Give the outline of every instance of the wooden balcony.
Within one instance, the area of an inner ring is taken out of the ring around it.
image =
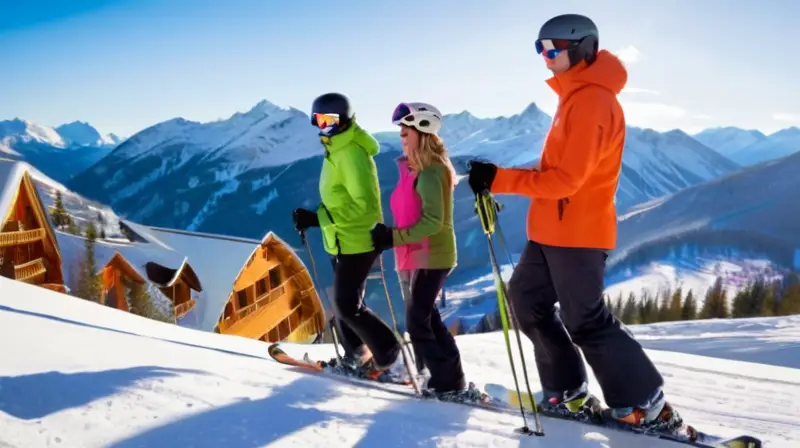
[[[46,234],[44,229],[32,229],[34,230],[13,231],[0,233],[0,248],[5,247],[10,247],[37,242],[45,239]]]
[[[188,301],[180,304],[174,307],[174,313],[176,319],[180,319],[192,309],[193,309],[197,302],[197,298],[192,298]]]
[[[42,257],[23,264],[15,266],[15,279],[24,282],[31,283],[35,283],[43,278],[46,273],[46,268]]]

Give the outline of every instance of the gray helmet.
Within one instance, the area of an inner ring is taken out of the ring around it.
[[[577,14],[564,14],[552,18],[545,22],[540,29],[537,42],[543,39],[556,39],[572,41],[575,44],[569,48],[568,53],[571,65],[574,65],[584,59],[589,64],[593,63],[598,51],[599,37],[599,33],[596,25],[591,19],[585,16]]]

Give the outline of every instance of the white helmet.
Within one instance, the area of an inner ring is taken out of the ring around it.
[[[396,125],[405,125],[412,126],[422,133],[436,134],[441,129],[442,123],[442,114],[437,108],[429,104],[420,102],[412,102],[410,103],[400,103],[395,109],[392,116],[392,123]]]

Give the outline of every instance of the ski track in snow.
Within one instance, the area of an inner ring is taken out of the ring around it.
[[[49,446],[132,447],[171,446],[264,446],[273,443],[294,446],[453,446],[678,447],[684,445],[573,423],[543,418],[545,438],[520,436],[511,431],[522,423],[519,416],[503,415],[453,404],[426,402],[301,372],[266,359],[266,344],[253,340],[191,330],[149,320],[0,277],[0,338],[6,342],[0,351],[0,446],[39,447]],[[787,447],[800,445],[800,369],[677,353],[691,350],[693,335],[709,332],[735,334],[745,320],[701,321],[640,327],[651,339],[667,341],[662,348],[676,351],[649,351],[665,379],[667,396],[686,419],[702,430],[730,437],[747,431],[763,439],[768,447]],[[513,385],[501,333],[457,336],[468,378],[478,384],[489,381]],[[800,316],[756,320],[750,332],[779,332],[781,340],[793,340],[793,351],[780,356],[800,358]],[[307,349],[313,357],[332,357],[331,346],[286,344],[287,351],[300,357]],[[531,386],[538,389],[530,342],[523,339]],[[753,338],[748,342],[754,349],[773,340]],[[592,376],[591,389],[599,392]]]

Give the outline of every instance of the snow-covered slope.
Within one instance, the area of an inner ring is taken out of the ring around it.
[[[800,152],[800,128],[796,127],[791,127],[769,135],[765,140],[758,141],[739,150],[731,155],[732,159],[743,165],[752,165],[766,161],[776,160],[791,154]]]
[[[0,154],[6,157],[27,161],[49,176],[61,182],[68,180],[71,176],[84,170],[110,153],[111,149],[119,142],[119,138],[113,135],[102,136],[97,130],[87,123],[75,122],[55,128],[39,125],[26,120],[16,119],[7,121],[0,121]]]
[[[629,206],[654,198],[673,193],[687,187],[709,181],[734,172],[742,167],[699,142],[680,130],[674,130],[662,133],[649,129],[629,127],[626,135],[625,150],[623,156],[623,170],[617,195],[618,209],[623,210]]]
[[[685,189],[673,195],[642,206],[620,220],[618,246],[609,259],[609,264],[648,262],[678,251],[684,246],[705,250],[713,248],[738,250],[769,259],[775,263],[788,268],[793,266],[796,250],[800,245],[800,204],[797,200],[797,193],[800,189],[800,152],[782,159],[767,162],[717,180]]]
[[[758,130],[747,130],[736,127],[729,126],[723,127],[708,128],[692,136],[695,139],[725,156],[729,157],[750,145],[766,140],[768,137]]]
[[[519,416],[498,414],[452,404],[422,401],[304,373],[267,360],[264,343],[231,336],[194,331],[146,319],[0,277],[0,338],[15,343],[2,345],[0,371],[0,440],[10,446],[253,446],[280,444],[304,446],[509,446],[630,447],[677,448],[683,445],[543,418],[544,438],[521,438],[512,431],[522,423]],[[748,330],[750,349],[767,353],[781,345],[783,350],[761,364],[665,351],[648,351],[666,379],[665,394],[684,417],[700,429],[726,436],[748,432],[763,439],[767,447],[792,447],[800,443],[800,370],[781,366],[800,358],[797,347],[799,318],[758,319]],[[456,337],[468,378],[479,383],[489,381],[513,384],[500,333]],[[660,341],[662,350],[691,351],[695,345],[707,343],[700,335],[711,330],[718,344],[738,338],[729,332],[746,322],[711,322],[649,326],[640,330],[650,344]],[[328,345],[287,345],[287,350],[298,356],[307,350],[315,357],[331,357],[334,351]],[[532,364],[532,345],[524,339],[525,358]],[[721,350],[712,355],[737,357],[732,350]],[[531,384],[537,385],[536,372],[531,371]],[[592,376],[590,388],[599,391]]]
[[[794,127],[786,128],[769,135],[764,134],[756,130],[746,130],[735,127],[720,127],[706,129],[692,137],[709,147],[730,158],[737,163],[746,166],[784,157],[793,153],[800,151],[800,128]]]

